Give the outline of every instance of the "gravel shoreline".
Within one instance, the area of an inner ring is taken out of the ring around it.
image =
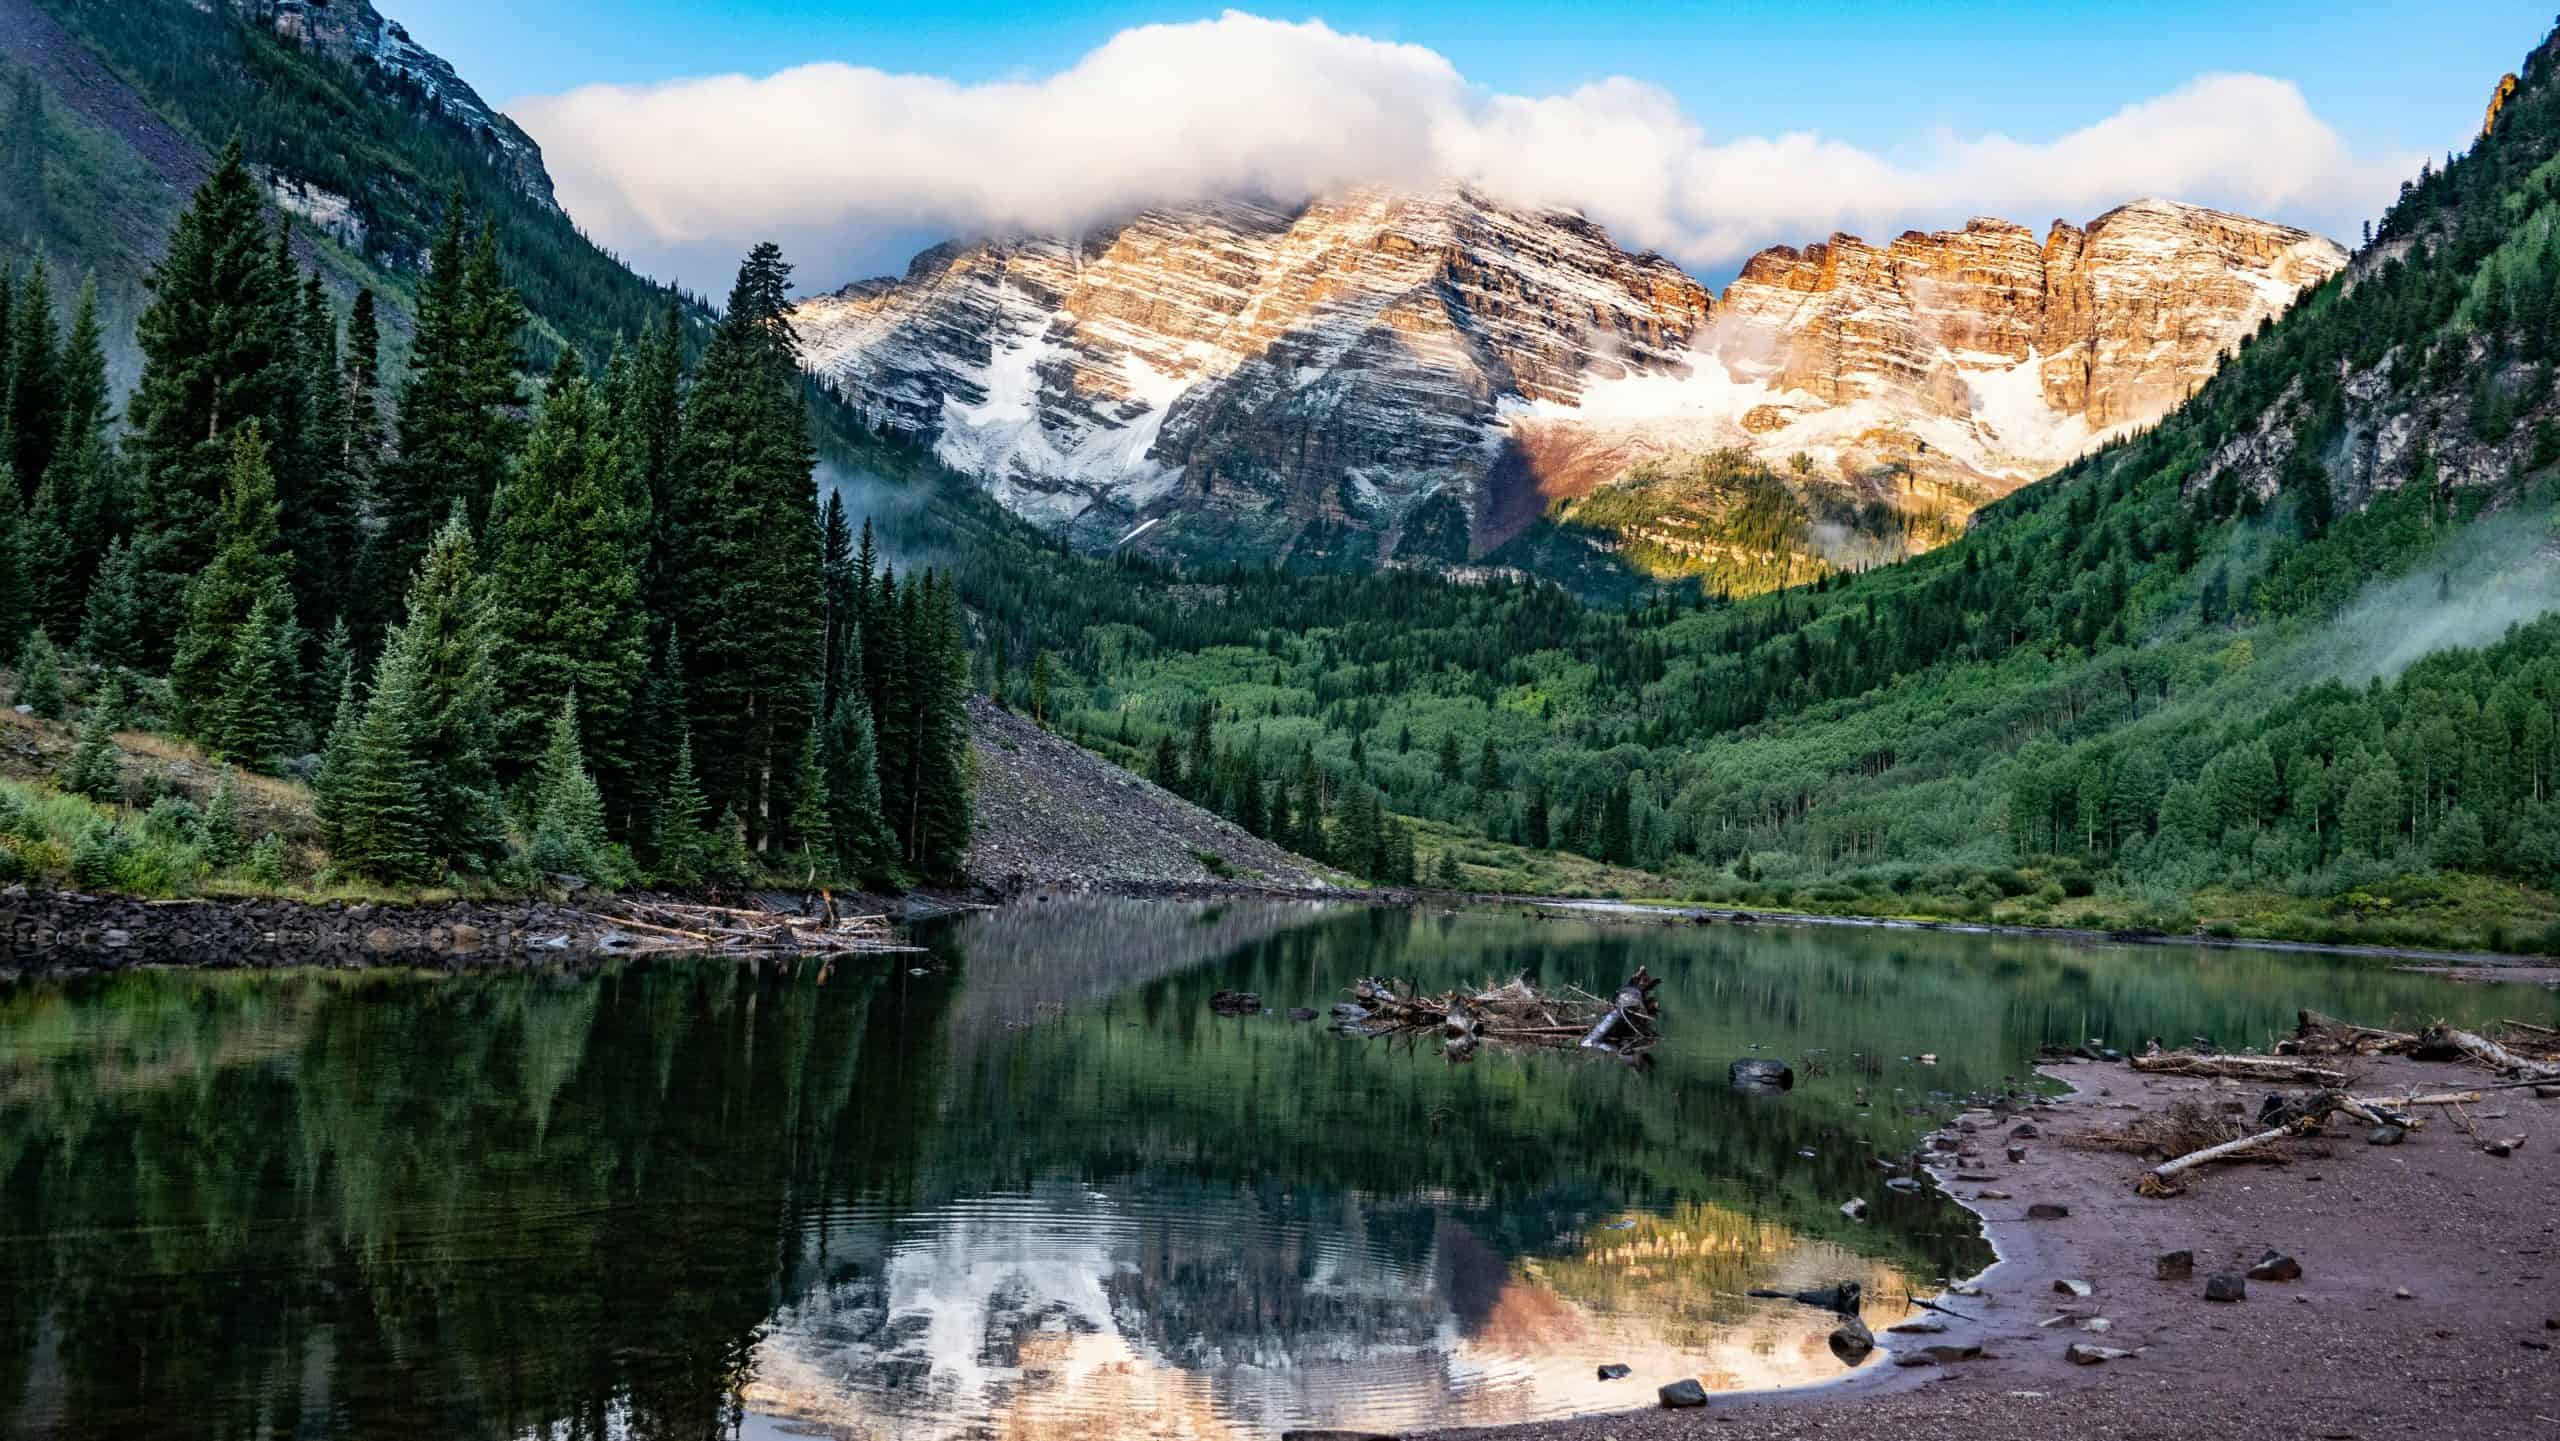
[[[1983,1359],[1903,1370],[1881,1353],[1839,1384],[1791,1392],[1716,1396],[1700,1411],[1645,1410],[1518,1426],[1428,1433],[1439,1441],[1632,1441],[1684,1437],[1905,1441],[1909,1438],[2157,1438],[2173,1434],[2361,1441],[2453,1435],[2487,1441],[2560,1436],[2560,1120],[2560,1102],[2524,1090],[2492,1094],[2470,1112],[2484,1135],[2525,1137],[2512,1157],[2492,1157],[2449,1117],[2437,1114],[2398,1146],[2376,1147],[2342,1123],[2323,1139],[2288,1144],[2289,1164],[2215,1167],[2176,1199],[2141,1200],[2132,1187],[2146,1163],[2123,1153],[2072,1148],[2059,1140],[2186,1099],[2255,1107],[2263,1087],[2136,1074],[2123,1066],[2088,1064],[2047,1069],[2074,1093],[2025,1117],[2037,1130],[2018,1164],[2003,1156],[2014,1118],[1968,1112],[1987,1160],[1963,1164],[1993,1182],[1940,1181],[1980,1217],[2000,1259],[1977,1280],[1980,1296],[1942,1298],[1969,1316],[1938,1336],[1877,1338],[1888,1348],[1912,1342],[1981,1345]],[[2480,1070],[2393,1058],[2360,1063],[2361,1094],[2481,1085]],[[2244,1270],[2270,1248],[2299,1259],[2297,1282],[2251,1282],[2244,1302],[2216,1305],[2201,1296],[2209,1274]],[[2176,1249],[2194,1252],[2192,1279],[2157,1280],[2155,1258]],[[2137,1353],[2085,1367],[2063,1359],[2075,1341]],[[2064,1312],[2109,1320],[2103,1335],[2039,1323]],[[2037,1202],[2068,1207],[2062,1220],[2026,1219]],[[1631,1402],[1672,1377],[1631,1377]],[[2057,1293],[2056,1281],[2089,1282],[2087,1300]]]

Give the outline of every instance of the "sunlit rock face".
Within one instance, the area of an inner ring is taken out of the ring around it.
[[[2200,208],[2147,200],[2045,235],[1996,219],[1874,246],[1851,236],[1761,253],[1719,300],[1662,256],[1626,253],[1577,213],[1513,207],[1463,185],[1425,193],[1358,191],[1297,206],[1230,203],[1149,212],[1084,237],[1010,238],[927,250],[902,278],[865,281],[803,303],[796,317],[811,358],[875,424],[921,440],[1020,514],[1080,542],[1351,569],[1399,559],[1453,565],[1491,550],[1557,502],[1614,482],[1645,463],[1740,445],[1812,483],[1870,493],[1886,503],[1970,508],[2054,469],[2110,435],[2155,420],[2210,374],[2222,353],[2345,261],[2336,245],[2298,230]]]

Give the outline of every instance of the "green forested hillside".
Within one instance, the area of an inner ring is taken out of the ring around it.
[[[69,97],[42,93],[27,57],[12,57],[9,151],[23,177],[0,202],[0,249],[46,254],[66,277],[94,271],[111,297],[133,291],[192,183],[227,142],[237,137],[252,167],[348,198],[362,241],[304,230],[313,256],[342,293],[366,285],[404,317],[424,259],[453,197],[496,224],[506,276],[531,312],[530,352],[539,365],[563,343],[574,343],[598,360],[616,337],[637,335],[664,315],[674,292],[635,275],[492,159],[486,142],[392,77],[343,65],[242,20],[231,7],[178,0],[12,0],[39,7],[196,150],[193,163],[118,135],[81,114]],[[159,176],[174,170],[190,177],[175,189]]]
[[[2546,45],[2492,134],[2447,167],[2414,177],[2353,268],[2256,336],[2190,404],[2158,425],[1984,511],[1960,541],[1913,560],[1733,604],[1691,587],[1657,591],[1618,612],[1585,612],[1541,586],[1227,575],[1178,586],[1118,573],[1116,590],[1019,571],[978,577],[973,597],[989,627],[981,677],[1026,704],[1036,684],[1056,723],[1281,837],[1375,873],[1401,863],[1375,851],[1364,798],[1427,823],[1420,869],[1486,885],[1537,877],[1500,843],[1552,846],[1661,873],[1663,890],[1742,903],[2181,926],[2201,923],[2518,944],[2539,939],[2560,867],[2560,811],[2552,797],[2560,628],[2549,556],[2560,426],[2551,416],[2560,102]]]

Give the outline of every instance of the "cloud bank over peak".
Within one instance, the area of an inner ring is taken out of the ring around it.
[[[878,270],[890,252],[937,238],[1022,231],[1070,233],[1147,207],[1238,194],[1293,200],[1356,184],[1419,186],[1460,178],[1517,203],[1582,209],[1629,248],[1652,248],[1709,275],[1772,243],[1804,243],[1843,229],[1875,238],[1989,213],[2033,224],[2058,217],[2078,221],[2145,195],[2214,205],[2344,236],[2386,203],[2417,156],[2354,154],[2290,82],[2249,74],[2209,74],[2043,141],[1932,130],[1886,156],[1806,130],[1713,138],[1659,86],[1617,77],[1547,97],[1488,93],[1433,50],[1231,11],[1211,20],[1126,29],[1054,76],[974,85],[833,63],[639,86],[600,85],[516,102],[511,113],[543,145],[564,204],[598,239],[649,270],[718,293],[736,257],[758,239],[779,239],[814,286]]]

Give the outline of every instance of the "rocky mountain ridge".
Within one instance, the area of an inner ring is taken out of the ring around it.
[[[383,16],[369,0],[222,0],[246,19],[330,58],[415,90],[428,104],[481,139],[497,164],[526,196],[557,210],[552,183],[538,146],[515,122],[486,102],[446,60],[416,43],[404,26]],[[200,8],[208,8],[213,0],[195,0]]]
[[[1996,219],[1874,246],[1851,236],[1756,255],[1720,299],[1662,256],[1624,252],[1582,215],[1510,206],[1466,185],[1415,193],[1364,189],[1295,206],[1238,201],[1156,211],[1081,237],[1005,239],[926,250],[901,278],[865,281],[803,303],[797,317],[812,360],[877,425],[922,440],[1016,511],[1079,542],[1344,569],[1397,561],[1453,565],[1486,555],[1574,498],[1687,457],[1741,446],[1831,504],[1961,515],[2174,406],[2249,331],[2345,264],[2343,251],[2303,231],[2197,207],[2145,200],[2045,235]]]

